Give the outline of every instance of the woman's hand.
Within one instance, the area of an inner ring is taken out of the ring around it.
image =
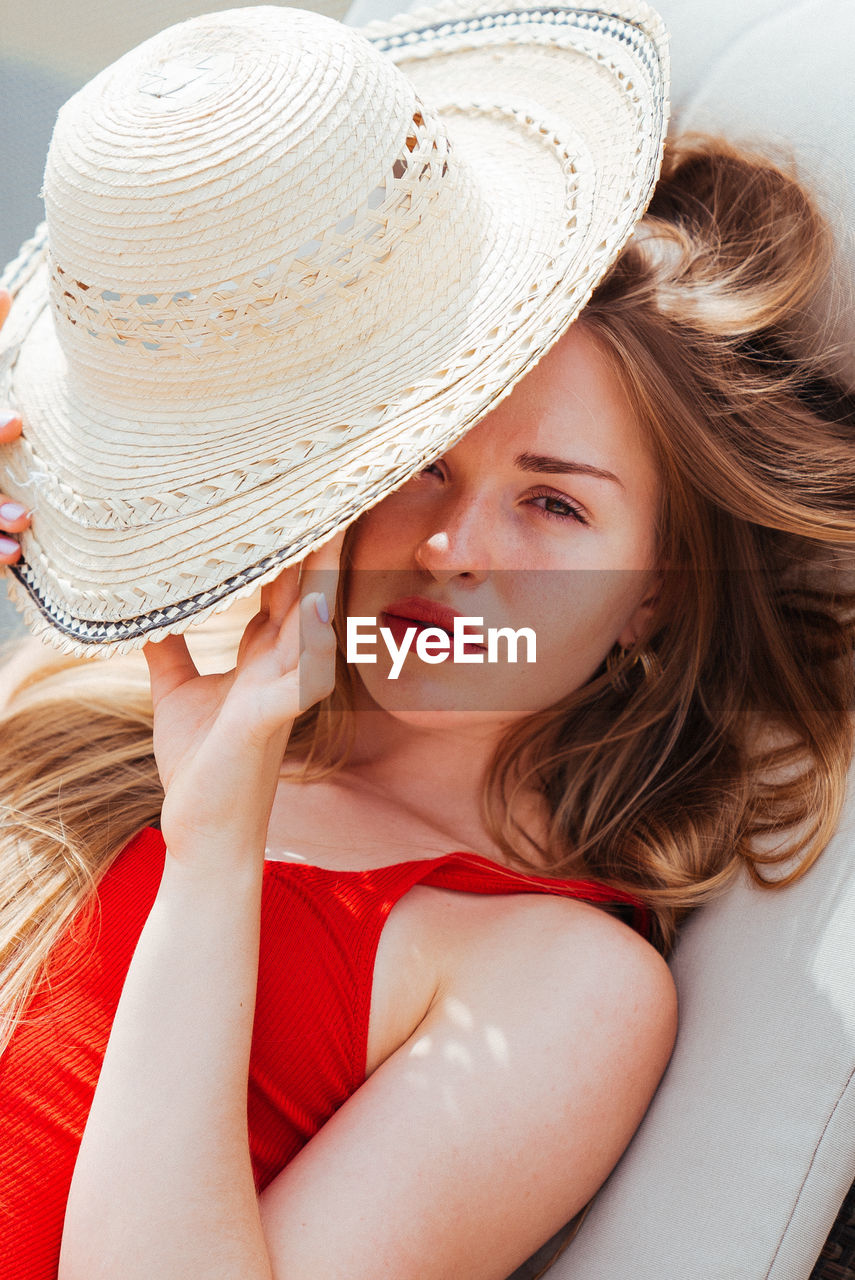
[[[5,535],[20,533],[28,527],[30,522],[29,513],[24,506],[0,492],[0,564],[13,564],[20,558],[20,547],[16,539]],[[14,441],[20,436],[22,428],[21,419],[14,411],[0,407],[0,445]],[[0,328],[5,321],[11,307],[11,297],[7,290],[0,290]]]
[[[318,607],[332,613],[343,533],[289,569],[262,591],[261,608],[242,636],[235,668],[228,673],[200,676],[181,635],[144,646],[152,683],[155,753],[166,795],[160,822],[170,855],[182,860],[204,856],[207,871],[263,852],[266,830],[284,752],[295,717],[333,690],[336,646],[331,620],[324,621]]]

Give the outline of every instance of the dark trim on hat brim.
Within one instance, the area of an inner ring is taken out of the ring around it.
[[[304,549],[314,543],[328,540],[341,525],[341,519],[327,531],[313,530],[297,543],[282,548],[227,579],[222,584],[181,601],[125,619],[108,621],[78,617],[52,603],[37,584],[32,570],[25,560],[6,567],[19,582],[38,611],[52,629],[82,644],[96,647],[107,644],[136,639],[169,628],[207,609],[268,574],[289,559],[301,557]]]

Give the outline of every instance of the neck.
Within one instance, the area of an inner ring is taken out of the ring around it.
[[[509,722],[505,720],[476,720],[469,714],[448,712],[419,714],[414,711],[401,718],[382,710],[363,689],[358,692],[355,707],[355,741],[344,771],[357,785],[370,787],[397,805],[445,828],[456,848],[470,848],[494,857],[497,851],[486,830],[481,811],[481,795],[488,766]],[[520,808],[519,819],[540,838],[543,833],[539,801]]]

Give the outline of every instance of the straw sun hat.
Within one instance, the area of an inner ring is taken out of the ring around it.
[[[635,0],[607,5],[461,0],[356,30],[312,13],[277,6],[230,10],[181,23],[147,41],[101,73],[63,106],[54,131],[44,181],[47,227],[6,273],[16,301],[0,339],[0,400],[18,409],[25,425],[21,441],[0,448],[1,487],[34,511],[11,586],[32,627],[71,652],[116,652],[185,628],[299,560],[450,447],[515,385],[575,318],[643,214],[657,178],[668,111],[667,41],[658,15]]]

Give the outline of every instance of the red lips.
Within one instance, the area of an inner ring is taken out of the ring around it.
[[[422,597],[413,596],[400,599],[387,606],[383,613],[438,627],[453,635],[454,618],[462,615],[457,611]]]
[[[449,607],[423,597],[411,596],[397,600],[385,608],[380,620],[381,624],[388,625],[388,619],[399,618],[424,626],[440,627],[452,638],[454,627],[454,618],[467,616]],[[465,651],[485,648],[470,641],[466,641]]]

